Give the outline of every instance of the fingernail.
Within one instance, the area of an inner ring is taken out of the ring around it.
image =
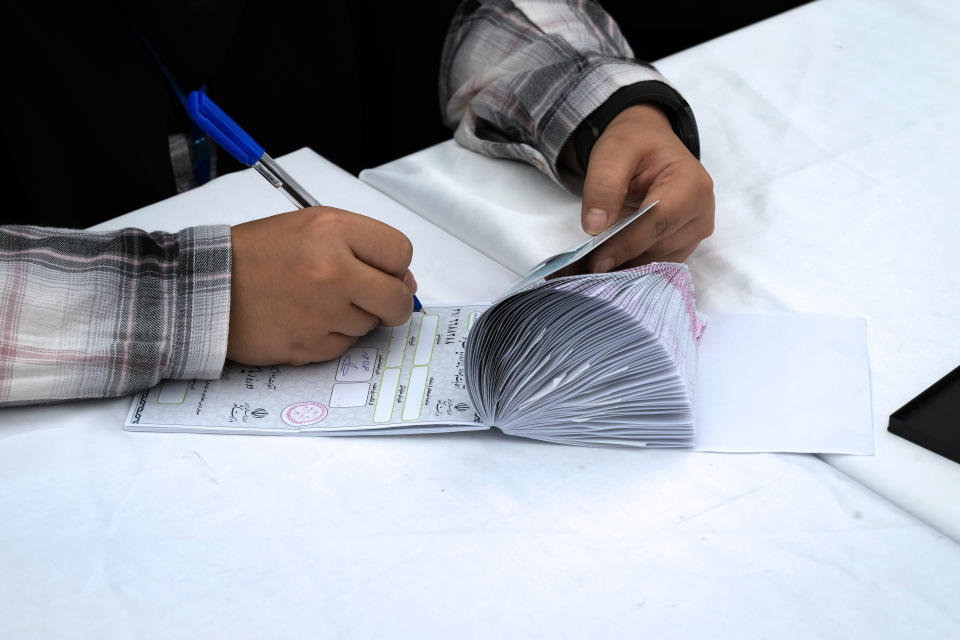
[[[417,289],[417,283],[411,271],[407,270],[403,277],[403,281],[406,286],[412,291],[410,292],[416,293]]]
[[[584,222],[584,230],[591,235],[595,235],[601,232],[606,228],[607,222],[607,214],[604,210],[597,208],[592,208],[587,211]]]
[[[593,269],[593,273],[605,273],[610,271],[615,265],[614,259],[610,257],[606,257],[601,259],[595,264]]]

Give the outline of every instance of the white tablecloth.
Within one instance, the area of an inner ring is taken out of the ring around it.
[[[845,637],[866,628],[873,637],[947,637],[960,631],[954,596],[960,588],[960,546],[820,461],[801,455],[734,455],[565,447],[483,433],[409,437],[307,438],[129,433],[121,429],[129,399],[0,410],[0,637],[408,637],[634,637],[643,630],[667,637]],[[323,202],[372,214],[405,230],[422,249],[413,264],[425,299],[489,298],[508,284],[513,275],[304,149],[282,160]],[[239,221],[287,205],[249,170],[116,220],[111,225],[175,228],[198,219]]]
[[[485,433],[422,437],[296,438],[127,433],[121,430],[128,399],[0,410],[0,637],[630,637],[643,633],[666,637],[952,637],[960,633],[955,595],[960,589],[960,546],[815,457],[796,455],[731,455],[554,446]],[[513,274],[357,182],[306,149],[282,161],[322,202],[367,213],[402,228],[418,247],[413,267],[426,300],[491,298],[509,282]],[[111,222],[166,229],[202,222],[236,222],[288,207],[249,170]]]
[[[821,0],[660,61],[657,66],[680,88],[693,107],[701,131],[703,162],[716,181],[717,230],[690,259],[700,308],[708,313],[791,311],[856,316],[866,318],[872,375],[876,456],[828,456],[826,461],[960,541],[960,466],[885,431],[890,414],[960,364],[956,325],[960,312],[960,74],[955,69],[960,56],[960,2]],[[531,167],[486,159],[447,142],[364,173],[362,178],[518,272],[579,238],[579,200],[562,191]]]

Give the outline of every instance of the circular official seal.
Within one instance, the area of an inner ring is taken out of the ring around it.
[[[282,421],[289,425],[296,427],[312,425],[319,422],[325,418],[328,412],[326,406],[317,402],[301,402],[289,406],[284,409],[281,414]]]

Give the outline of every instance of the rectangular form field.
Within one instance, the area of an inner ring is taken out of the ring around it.
[[[183,380],[165,380],[162,384],[156,400],[157,404],[182,404],[185,400],[186,394],[188,389],[189,381]]]
[[[336,380],[346,382],[357,382],[371,380],[378,353],[378,349],[374,347],[349,348],[339,359]]]
[[[429,366],[415,366],[411,372],[402,415],[402,420],[415,420],[420,417],[428,378]]]
[[[334,384],[329,405],[332,407],[344,408],[349,407],[363,407],[367,402],[367,397],[370,387],[369,383],[361,382],[354,383],[340,383]]]
[[[426,365],[430,363],[434,346],[434,342],[439,322],[439,316],[435,315],[424,315],[421,320],[416,349],[414,357],[413,365]]]
[[[409,319],[402,325],[391,328],[391,336],[385,361],[385,367],[398,367],[402,366],[405,352],[407,336],[410,328],[411,320]]]
[[[399,383],[401,370],[398,368],[389,368],[384,370],[381,380],[381,385],[379,390],[374,413],[373,422],[388,422],[391,418],[395,399]]]

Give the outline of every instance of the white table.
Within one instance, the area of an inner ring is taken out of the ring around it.
[[[109,400],[0,411],[0,637],[604,637],[634,637],[644,632],[664,637],[952,637],[960,631],[955,595],[960,589],[960,545],[815,457],[798,455],[732,455],[563,447],[483,433],[423,437],[297,438],[127,433],[120,428],[129,400]],[[426,301],[493,297],[513,274],[378,194],[358,190],[354,181],[306,149],[281,160],[323,202],[371,214],[403,229],[419,247],[413,266]],[[203,222],[237,222],[287,207],[249,170],[111,222],[168,229]],[[813,5],[829,14],[837,3]],[[732,36],[751,42],[750,30]]]
[[[0,411],[0,637],[48,636],[265,637],[306,635],[341,637],[635,636],[641,629],[671,636],[845,637],[866,625],[873,637],[948,637],[960,630],[954,595],[960,587],[960,546],[812,456],[794,455],[727,455],[565,447],[484,434],[343,439],[127,433],[120,428],[130,401],[122,399]],[[426,300],[492,296],[512,275],[373,191],[358,194],[356,181],[306,149],[282,160],[322,201],[375,214],[409,233],[419,247],[432,240],[442,261],[415,257],[414,268]],[[251,172],[244,172],[114,221],[172,228],[198,218],[235,221],[287,206]],[[448,268],[454,257],[470,277]]]

